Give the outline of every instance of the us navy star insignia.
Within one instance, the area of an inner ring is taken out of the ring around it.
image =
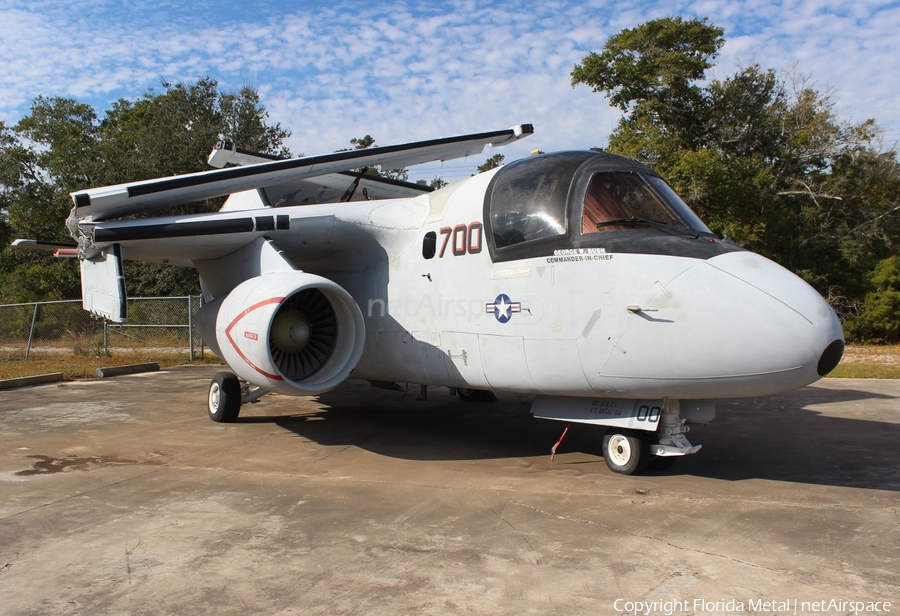
[[[486,313],[493,313],[500,323],[506,323],[511,319],[512,313],[521,313],[521,302],[514,302],[505,294],[499,294],[493,303],[486,303]]]

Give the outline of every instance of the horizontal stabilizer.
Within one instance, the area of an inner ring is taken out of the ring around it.
[[[256,189],[374,165],[391,168],[440,160],[447,160],[480,153],[486,145],[498,146],[526,137],[534,131],[530,124],[504,130],[390,146],[342,152],[318,156],[281,160],[97,188],[71,193],[75,205],[74,216],[79,219],[90,218],[96,221],[218,197],[237,192]]]
[[[78,246],[73,244],[50,242],[28,239],[17,239],[12,242],[12,246],[20,249],[39,250],[46,251],[54,253],[54,256],[68,258],[73,258],[78,256]]]

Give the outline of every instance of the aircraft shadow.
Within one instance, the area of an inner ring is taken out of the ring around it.
[[[656,475],[688,475],[733,481],[762,479],[824,485],[900,491],[900,424],[833,416],[833,405],[828,416],[808,407],[823,404],[865,405],[866,400],[889,400],[894,397],[865,391],[809,387],[780,396],[720,402],[716,419],[707,426],[692,426],[691,441],[704,447],[699,454],[682,459],[670,470],[649,473]],[[549,457],[551,448],[563,432],[563,423],[534,419],[529,412],[531,398],[525,395],[501,394],[497,403],[462,402],[443,388],[429,388],[427,400],[418,400],[419,387],[410,386],[408,393],[378,390],[358,381],[349,381],[336,390],[318,397],[320,411],[293,415],[240,417],[239,422],[268,422],[325,446],[355,446],[380,455],[402,459],[437,461]],[[602,458],[601,439],[604,428],[573,424],[558,453],[578,452]]]
[[[716,420],[705,426],[695,427],[690,436],[692,441],[705,445],[700,454],[680,461],[670,472],[736,481],[755,478],[815,484],[900,491],[900,424],[848,417],[834,416],[839,408],[858,409],[868,400],[891,400],[895,397],[870,392],[807,387],[781,396],[721,402]],[[829,403],[828,415],[810,407]]]

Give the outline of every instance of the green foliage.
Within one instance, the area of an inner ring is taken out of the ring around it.
[[[408,170],[404,168],[390,169],[385,169],[379,166],[377,167],[365,167],[365,174],[402,181],[408,181]],[[361,138],[353,138],[349,141],[354,148],[337,150],[339,152],[355,150],[360,150],[377,147],[375,140],[372,136],[368,134]]]
[[[864,307],[859,316],[848,321],[845,326],[854,337],[865,342],[884,343],[900,343],[900,254],[880,261],[868,277],[871,290],[865,297]]]
[[[417,180],[416,183],[420,185],[426,185],[430,187],[435,190],[442,188],[448,185],[448,182],[441,177],[434,177],[430,182],[426,182],[426,180],[422,179]]]
[[[68,193],[86,188],[208,170],[207,155],[220,139],[233,142],[241,148],[285,156],[290,154],[282,142],[291,134],[277,123],[271,125],[255,89],[246,85],[237,92],[221,92],[216,81],[207,77],[192,83],[163,84],[161,93],[151,89],[136,100],[120,99],[100,119],[92,107],[71,99],[37,97],[32,104],[30,113],[11,128],[0,122],[0,237],[4,244],[0,256],[0,301],[36,301],[79,297],[80,285],[77,260],[55,259],[46,253],[11,249],[8,244],[17,237],[72,243],[64,224],[73,204]],[[185,295],[198,292],[197,275],[191,270],[153,264],[125,262],[129,295]],[[170,214],[216,210],[221,204],[221,199],[168,210]]]
[[[365,168],[365,173],[370,175],[402,181],[409,181],[408,174],[408,170],[404,168],[388,169],[378,166]],[[352,138],[350,142],[353,148],[337,150],[339,152],[372,148],[378,146],[375,140],[371,135],[367,134],[363,137],[359,138]],[[448,184],[440,177],[435,177],[430,183],[420,179],[415,183],[419,184],[428,185],[435,189],[438,189]]]
[[[639,119],[669,129],[676,129],[679,137],[694,137],[696,128],[702,123],[704,114],[702,89],[694,82],[701,80],[724,42],[723,29],[707,24],[707,20],[684,20],[680,17],[668,17],[647,22],[633,29],[626,29],[610,37],[600,54],[592,52],[571,72],[572,85],[583,83],[592,87],[593,91],[606,93],[611,104]]]
[[[481,165],[477,166],[477,172],[482,173],[488,171],[501,166],[505,158],[504,154],[495,154],[490,157]]]
[[[353,150],[360,150],[369,148],[376,147],[375,139],[370,135],[368,134],[361,138],[352,138],[350,141],[353,146]]]
[[[891,309],[890,290],[872,291],[869,275],[884,259],[897,254],[900,241],[900,177],[895,152],[878,151],[879,130],[872,119],[855,125],[837,119],[829,94],[817,91],[806,77],[791,71],[781,75],[753,64],[721,80],[702,81],[723,41],[723,31],[704,20],[683,20],[677,17],[654,20],[611,36],[600,54],[591,53],[571,71],[573,85],[583,83],[608,96],[610,103],[626,112],[609,139],[608,150],[641,160],[663,175],[713,230],[790,268],[832,299],[841,319],[853,320],[855,314],[868,315],[864,323],[881,323],[879,331],[890,331],[884,317],[874,315],[875,306]]]
[[[208,170],[207,157],[212,147],[220,140],[229,141],[245,149],[285,156],[289,154],[282,142],[290,133],[277,124],[266,125],[267,114],[261,105],[257,91],[247,85],[237,93],[224,93],[218,90],[217,81],[207,77],[194,84],[164,84],[165,91],[157,94],[151,89],[136,101],[118,100],[100,124],[106,175],[101,184],[107,184]]]

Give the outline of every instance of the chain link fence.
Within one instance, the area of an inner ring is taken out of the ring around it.
[[[112,352],[187,353],[191,360],[204,355],[203,343],[195,327],[195,316],[202,303],[201,296],[128,298],[128,323],[118,324],[95,318],[82,308],[81,300],[0,305],[0,352],[8,359],[26,359],[38,355],[73,353],[77,355],[108,355]]]

